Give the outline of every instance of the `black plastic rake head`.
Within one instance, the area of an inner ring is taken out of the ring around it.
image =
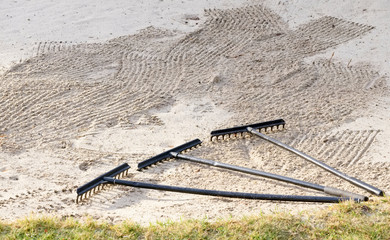
[[[126,163],[123,164],[100,176],[76,189],[78,190],[77,191],[77,195],[76,202],[77,203],[89,197],[94,193],[103,189],[107,182],[103,179],[107,177],[119,179],[120,178],[126,176],[128,173],[128,169],[131,167]]]
[[[248,127],[259,130],[259,131],[263,130],[267,131],[272,130],[283,129],[285,126],[285,121],[282,119],[278,119],[276,120],[275,120],[263,122],[252,124],[235,127],[225,129],[215,130],[211,132],[211,135],[210,140],[217,140],[231,138],[232,136],[237,137],[243,137],[246,132],[249,132]]]
[[[145,169],[159,162],[165,161],[170,159],[174,157],[175,156],[171,153],[179,153],[190,150],[198,146],[202,143],[200,139],[196,139],[191,141],[174,148],[171,149],[155,156],[144,161],[138,164],[138,171]]]

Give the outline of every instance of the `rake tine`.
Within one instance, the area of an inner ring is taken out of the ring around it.
[[[240,133],[243,137],[245,132],[248,132],[246,128],[247,127],[249,126],[260,130],[262,129],[267,130],[269,127],[272,131],[272,127],[279,127],[277,128],[278,130],[280,126],[283,129],[285,125],[285,121],[282,119],[276,119],[278,120],[267,121],[249,125],[236,127],[225,129],[212,131],[210,140],[214,139],[218,140],[220,135],[221,136],[223,141],[226,134],[228,138],[230,134],[235,134]]]
[[[109,187],[107,183],[108,182],[104,180],[105,177],[116,178],[122,174],[122,175],[126,173],[126,176],[130,167],[127,163],[126,163],[119,166],[87,183],[77,188],[77,194],[76,203],[80,202],[84,199],[88,198],[88,193],[90,198],[93,192],[94,193],[95,193],[105,189]]]
[[[263,177],[285,182],[304,187],[320,191],[332,195],[344,197],[348,197],[353,199],[358,198],[365,202],[368,198],[364,196],[353,193],[330,187],[323,186],[316,184],[295,179],[283,176],[261,171],[254,169],[246,168],[238,166],[210,160],[204,159],[182,154],[181,153],[195,144],[199,145],[202,142],[198,139],[194,140],[179,146],[139,163],[138,166],[138,170],[144,169],[144,168],[157,163],[162,162],[167,158],[174,158],[207,165],[239,172]]]
[[[183,151],[190,148],[198,145],[202,143],[201,142],[199,139],[196,139],[191,141],[174,148],[169,151],[164,152],[151,158],[144,161],[138,164],[138,170],[140,170],[150,166],[157,163],[173,157],[170,153],[172,151],[182,152]]]

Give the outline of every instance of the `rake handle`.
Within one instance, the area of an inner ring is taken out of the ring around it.
[[[206,159],[199,158],[178,153],[172,151],[171,154],[174,158],[178,158],[186,160],[193,162],[204,164],[212,166],[226,169],[240,172],[253,175],[264,177],[285,182],[304,187],[324,192],[329,194],[335,196],[347,197],[353,199],[357,198],[367,202],[368,198],[367,197],[357,194],[345,191],[335,188],[324,186],[300,180],[279,175],[261,171],[260,170],[252,169],[234,165],[224,163]]]
[[[311,202],[334,203],[338,203],[343,201],[351,200],[348,198],[333,197],[315,196],[303,196],[287,195],[265,194],[248,193],[238,192],[233,192],[201,189],[181,187],[164,185],[160,185],[141,182],[128,181],[124,180],[116,179],[108,177],[104,177],[104,181],[108,183],[129,186],[139,188],[153,189],[158,190],[186,193],[202,195],[206,195],[223,197],[238,198],[248,199],[267,200],[288,201]],[[352,199],[356,202],[360,202],[360,199]]]
[[[253,175],[260,176],[289,183],[292,183],[301,186],[320,191],[324,191],[324,187],[313,183],[306,182],[291,178],[274,174],[253,169],[238,166],[224,163],[195,157],[177,153],[173,152],[170,153],[176,158],[179,158],[193,162],[204,164],[220,168],[236,171]]]
[[[355,178],[349,176],[335,169],[316,159],[310,156],[279,141],[273,138],[261,133],[250,127],[246,129],[253,134],[276,145],[289,151],[299,156],[304,159],[309,161],[318,166],[351,183],[372,193],[379,196],[383,196],[384,192],[381,190],[362,181]]]

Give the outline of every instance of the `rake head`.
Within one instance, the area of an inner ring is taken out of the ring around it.
[[[246,125],[235,127],[225,129],[217,130],[212,131],[211,134],[210,140],[222,140],[230,138],[233,136],[236,137],[243,137],[246,132],[248,132],[248,127],[250,127],[254,129],[258,129],[259,131],[264,130],[266,131],[278,129],[283,129],[285,126],[285,121],[282,119],[278,119],[276,120],[275,120],[264,122]]]
[[[175,155],[171,153],[179,153],[192,149],[196,147],[202,143],[199,139],[196,139],[191,141],[174,148],[171,149],[153,157],[146,160],[138,164],[138,169],[139,171],[143,169],[145,169],[159,162],[165,161],[175,157]]]
[[[119,179],[127,175],[128,173],[128,169],[131,167],[126,163],[123,164],[100,176],[76,189],[78,190],[77,191],[77,195],[76,202],[77,203],[90,197],[92,194],[104,189],[104,187],[107,183],[108,182],[103,179],[106,177]]]

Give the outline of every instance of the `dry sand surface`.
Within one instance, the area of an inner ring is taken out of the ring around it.
[[[187,187],[246,192],[297,195],[323,195],[318,192],[275,181],[178,160],[167,162],[141,172],[135,171],[139,162],[195,138],[203,139],[202,146],[191,151],[190,155],[257,169],[366,195],[370,194],[271,144],[254,137],[221,141],[209,141],[210,130],[281,118],[287,122],[286,129],[268,134],[346,173],[369,183],[387,192],[390,188],[387,178],[390,165],[390,152],[386,145],[390,135],[389,122],[388,56],[390,51],[386,38],[389,34],[390,8],[385,1],[374,1],[371,5],[353,1],[320,1],[313,6],[311,1],[234,1],[200,2],[196,4],[185,1],[181,3],[143,1],[127,8],[125,2],[112,7],[108,2],[92,8],[86,6],[66,6],[63,15],[76,32],[57,25],[63,20],[58,14],[62,5],[54,6],[46,0],[24,5],[31,10],[23,12],[21,6],[10,2],[0,12],[9,22],[0,26],[5,35],[0,38],[3,53],[0,80],[0,218],[11,220],[33,214],[51,214],[59,216],[88,216],[115,221],[130,219],[143,223],[160,220],[187,218],[216,218],[254,214],[278,210],[297,211],[329,206],[325,204],[292,203],[231,199],[119,187],[104,191],[76,205],[76,188],[120,164],[127,162],[132,167],[126,179]],[[54,35],[35,25],[20,32],[19,21],[35,22],[34,16]],[[122,12],[117,9],[126,9],[136,23],[115,16]],[[50,24],[42,21],[47,15],[45,9],[49,9],[56,15]],[[18,34],[23,31],[32,37],[24,39]]]

